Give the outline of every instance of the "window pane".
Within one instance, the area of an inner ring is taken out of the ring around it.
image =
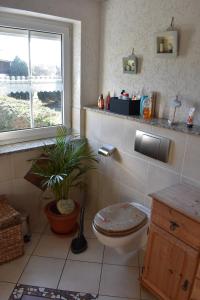
[[[33,97],[33,113],[34,127],[41,127],[57,125],[62,124],[62,94],[63,89],[62,68],[61,70],[62,62],[61,55],[62,39],[61,35],[57,34],[31,31],[30,34],[30,49],[31,71],[31,82]]]
[[[0,27],[0,132],[4,131],[8,131],[20,129],[30,128],[30,81],[28,67],[28,31],[19,29]]]

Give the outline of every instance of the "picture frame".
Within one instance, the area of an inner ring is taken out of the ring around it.
[[[160,57],[177,57],[178,55],[178,31],[174,30],[170,30],[168,31],[167,31],[156,33],[155,38],[155,51],[157,56]]]
[[[132,54],[128,56],[123,58],[123,73],[128,74],[137,74],[137,60],[138,62],[137,58],[134,53],[134,48],[132,51]]]

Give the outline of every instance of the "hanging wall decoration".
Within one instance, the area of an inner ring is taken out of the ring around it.
[[[133,48],[132,53],[130,56],[126,57],[123,58],[123,72],[129,74],[136,74],[137,72],[137,58],[134,53],[134,49]]]
[[[175,30],[174,23],[174,17],[172,17],[171,25],[168,27],[166,31],[162,32],[156,34],[155,43],[156,52],[157,56],[164,57],[176,57],[178,54],[178,32],[179,31]]]

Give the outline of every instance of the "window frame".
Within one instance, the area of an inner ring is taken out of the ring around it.
[[[46,18],[39,17],[33,16],[26,16],[23,14],[6,13],[0,11],[0,26],[39,31],[50,33],[61,34],[62,36],[62,62],[63,90],[63,112],[62,110],[63,118],[63,125],[70,129],[71,125],[71,82],[72,78],[71,73],[72,68],[71,61],[71,35],[72,27],[70,23],[63,21],[59,21]],[[45,127],[29,129],[23,129],[4,132],[0,132],[0,145],[11,144],[21,142],[47,138],[55,136],[56,132],[56,126],[48,126],[50,127]]]

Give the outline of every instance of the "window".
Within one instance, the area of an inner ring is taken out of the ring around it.
[[[55,135],[55,127],[62,124],[69,126],[70,118],[70,106],[69,102],[70,90],[70,62],[69,27],[66,23],[56,22],[33,18],[13,16],[11,23],[4,15],[0,22],[0,144],[34,139],[51,136]]]

